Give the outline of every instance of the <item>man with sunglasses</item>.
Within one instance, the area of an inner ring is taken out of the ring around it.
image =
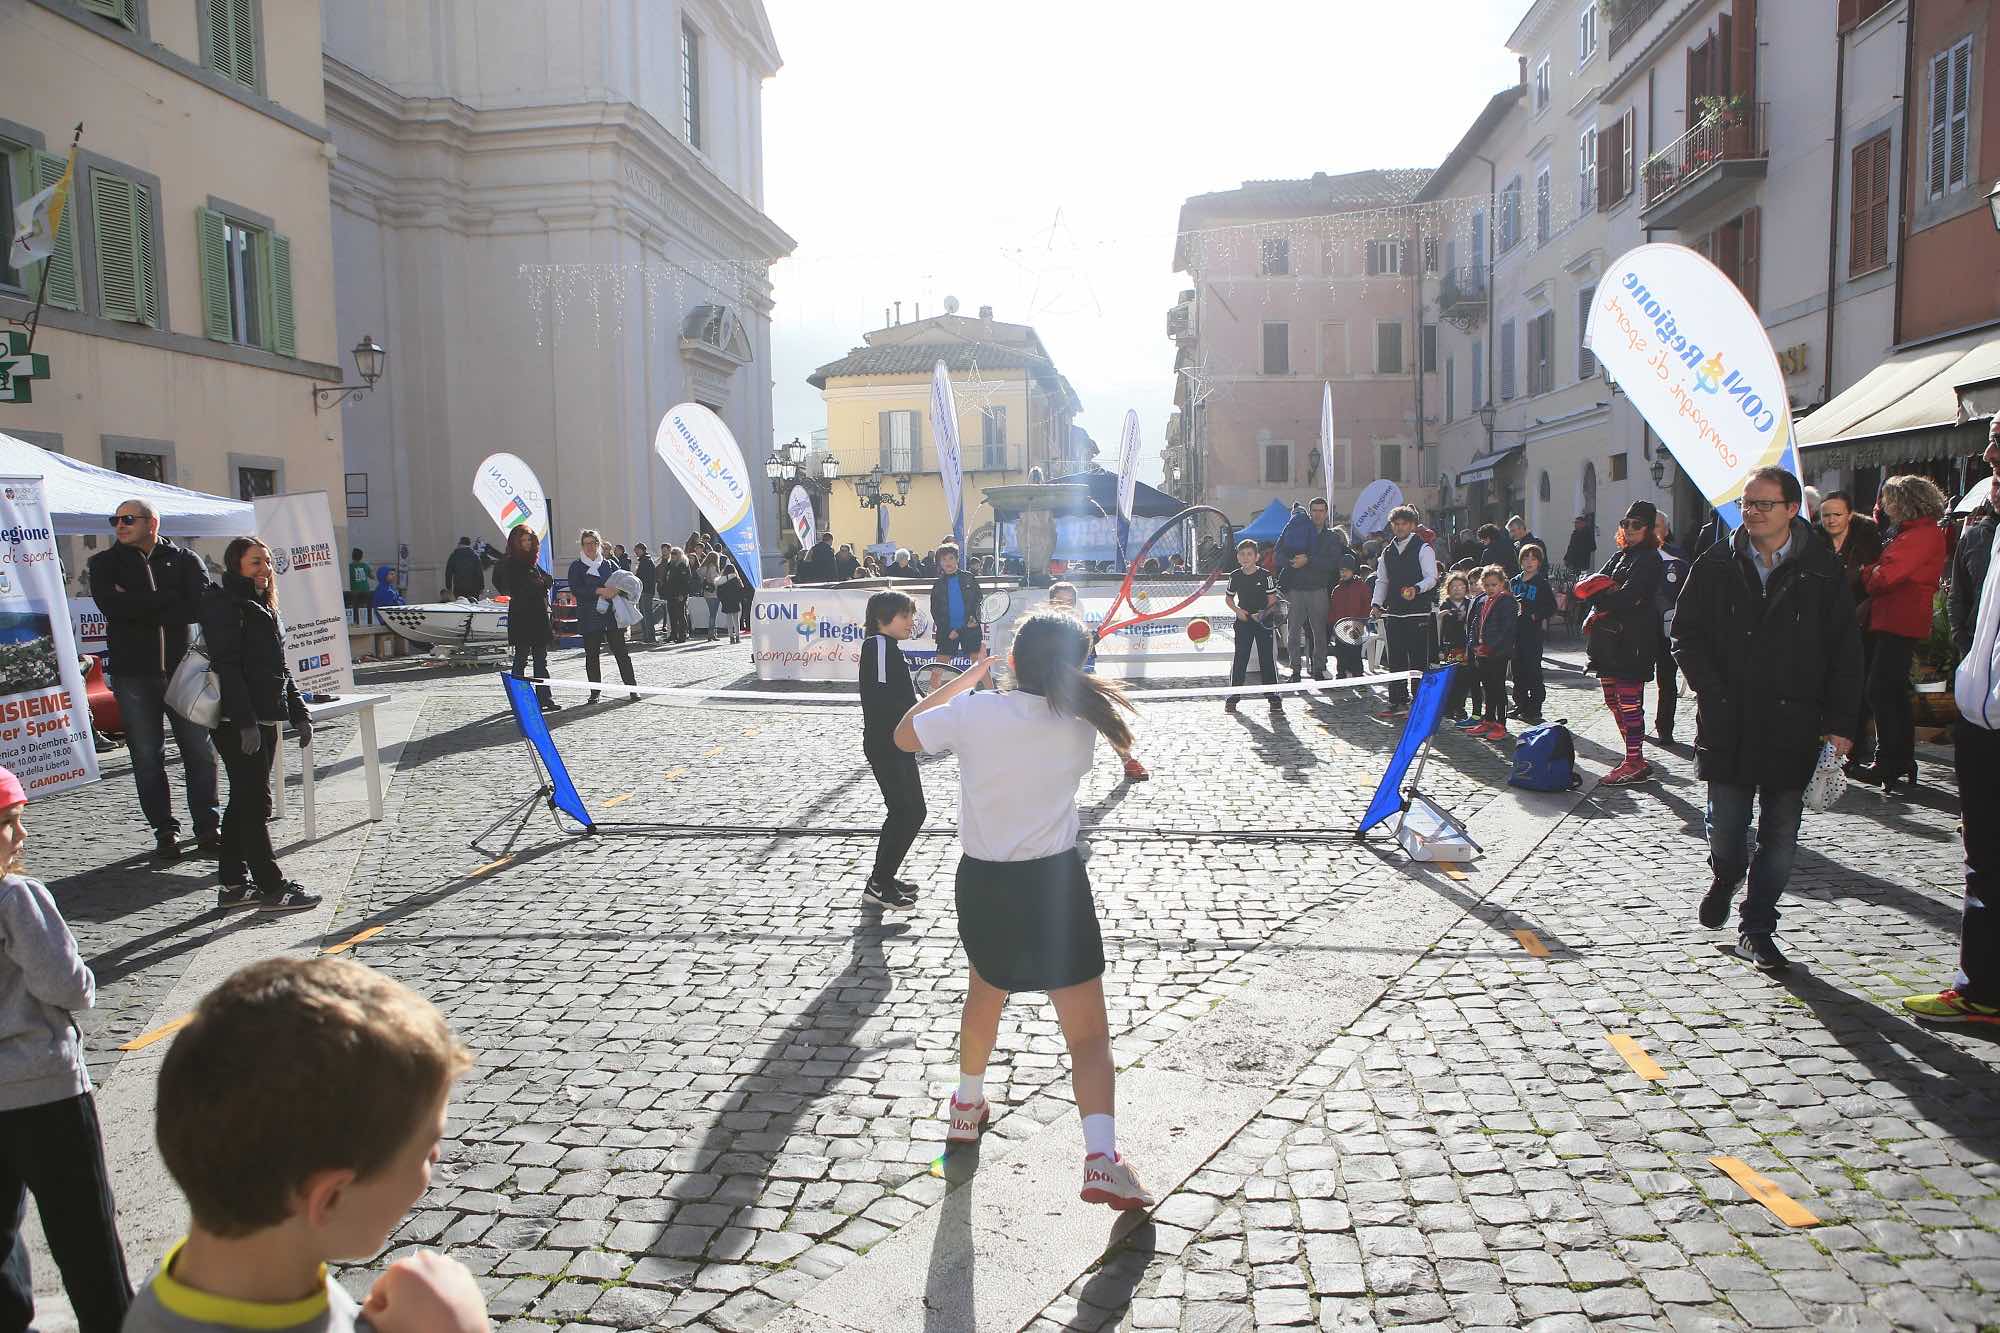
[[[1708,784],[1707,825],[1712,882],[1697,910],[1702,925],[1713,930],[1724,925],[1747,871],[1748,889],[1741,906],[1737,954],[1769,972],[1790,966],[1772,939],[1778,924],[1778,902],[1793,866],[1804,795],[1825,741],[1843,756],[1850,748],[1862,690],[1862,650],[1853,601],[1841,560],[1800,515],[1803,496],[1799,478],[1782,468],[1764,467],[1750,473],[1742,498],[1742,527],[1693,561],[1671,626],[1675,658],[1697,697],[1696,751],[1699,776]]]
[[[179,825],[174,816],[164,757],[164,729],[170,723],[184,763],[188,805],[202,856],[219,857],[221,849],[216,755],[204,728],[173,713],[165,704],[166,685],[187,647],[190,625],[196,623],[208,580],[203,562],[194,552],[160,537],[158,514],[142,500],[127,500],[111,518],[115,544],[87,561],[89,589],[106,621],[111,689],[118,703],[142,811],[156,838],[156,855],[168,861],[179,857]]]

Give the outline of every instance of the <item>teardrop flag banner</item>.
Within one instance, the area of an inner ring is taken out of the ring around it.
[[[954,539],[963,557],[966,547],[964,504],[960,443],[955,405],[949,374],[944,361],[940,359],[935,362],[929,413],[933,435],[937,444],[940,474]]]
[[[795,485],[788,498],[788,512],[802,551],[810,551],[817,542],[815,513],[811,497],[803,485]]]
[[[729,429],[715,413],[700,404],[682,403],[667,411],[656,433],[655,450],[723,541],[746,578],[755,587],[762,583],[761,546],[749,475],[740,450]]]
[[[472,492],[502,532],[503,544],[514,528],[526,525],[540,541],[539,565],[545,572],[552,571],[552,553],[550,539],[550,503],[536,473],[524,460],[511,453],[495,453],[483,460],[476,468]]]
[[[1697,252],[1677,244],[1649,243],[1628,251],[1609,266],[1595,291],[1584,341],[1670,451],[1679,466],[1730,528],[1740,524],[1740,500],[1750,472],[1771,465],[1799,474],[1787,389],[1777,359],[1760,317],[1730,279]]]

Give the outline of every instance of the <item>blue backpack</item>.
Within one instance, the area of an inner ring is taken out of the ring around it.
[[[1514,748],[1512,771],[1508,779],[1509,785],[1536,791],[1553,792],[1570,790],[1580,785],[1581,780],[1576,771],[1574,742],[1569,729],[1560,721],[1535,726],[1521,733]]]

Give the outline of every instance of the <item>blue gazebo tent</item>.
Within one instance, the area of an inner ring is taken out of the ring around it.
[[[1274,498],[1255,519],[1236,534],[1239,540],[1246,538],[1260,542],[1276,542],[1291,514],[1291,509],[1282,501]]]

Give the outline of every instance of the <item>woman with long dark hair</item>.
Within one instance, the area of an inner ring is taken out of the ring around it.
[[[1578,582],[1574,592],[1588,601],[1592,611],[1585,625],[1590,668],[1599,676],[1606,704],[1619,725],[1625,748],[1625,761],[1602,779],[1602,785],[1614,786],[1639,782],[1651,776],[1651,767],[1643,758],[1644,714],[1643,691],[1657,670],[1662,630],[1661,603],[1666,571],[1653,533],[1657,510],[1652,503],[1641,500],[1632,503],[1619,526],[1619,550],[1597,574]]]
[[[313,731],[303,700],[289,672],[275,576],[267,546],[252,536],[231,540],[224,553],[222,580],[205,591],[200,618],[210,663],[221,690],[221,720],[211,736],[229,778],[228,802],[221,822],[219,906],[226,908],[250,906],[272,913],[306,911],[320,904],[322,897],[285,878],[275,856],[267,825],[272,813],[270,779],[282,724],[289,720],[296,729],[302,751],[311,745]]]
[[[525,680],[531,660],[536,681],[548,679],[548,651],[555,640],[548,596],[554,580],[539,567],[540,537],[524,523],[510,531],[502,558],[493,572],[495,591],[509,599],[508,641],[513,650],[512,675]],[[544,712],[561,709],[546,685],[537,685],[537,698]]]
[[[1077,844],[1079,821],[1075,795],[1100,736],[1117,749],[1129,749],[1133,735],[1122,713],[1132,708],[1119,687],[1082,670],[1093,641],[1075,614],[1045,609],[1020,622],[1010,656],[1015,689],[973,692],[989,675],[995,659],[985,655],[949,685],[912,705],[897,725],[893,740],[903,752],[957,753],[959,763],[961,856],[954,888],[960,935],[968,960],[968,991],[960,1022],[960,1085],[951,1100],[947,1143],[975,1142],[991,1114],[982,1083],[1007,995],[1015,991],[1045,991],[1055,1009],[1071,1059],[1073,1092],[1082,1120],[1085,1157],[1080,1198],[1122,1210],[1150,1207],[1152,1199],[1116,1148],[1115,1077],[1102,983],[1104,951],[1088,878]]]
[[[1915,647],[1932,633],[1934,598],[1946,561],[1946,541],[1939,523],[1948,503],[1935,483],[1920,475],[1901,475],[1884,482],[1878,503],[1892,525],[1878,561],[1863,568],[1862,578],[1868,597],[1863,625],[1868,646],[1868,666],[1864,695],[1876,723],[1877,745],[1874,765],[1851,770],[1851,776],[1862,783],[1879,783],[1891,794],[1899,781],[1917,782],[1910,674]]]

